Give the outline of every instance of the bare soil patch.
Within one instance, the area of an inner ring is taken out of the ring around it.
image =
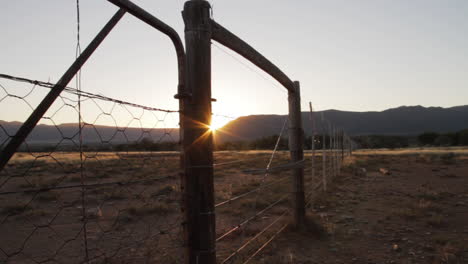
[[[287,231],[271,244],[256,263],[397,263],[405,264],[414,263],[438,264],[443,263],[468,263],[468,155],[461,153],[454,155],[449,152],[441,153],[434,150],[430,153],[421,154],[400,152],[387,151],[380,156],[378,152],[368,153],[358,153],[353,164],[346,167],[334,181],[327,193],[319,194],[308,210],[308,216],[325,229],[325,236],[319,237],[314,233],[307,231]],[[361,168],[368,170],[366,175],[359,173]],[[381,167],[389,172],[382,173]]]

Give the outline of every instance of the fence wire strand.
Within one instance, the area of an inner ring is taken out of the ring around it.
[[[177,177],[181,175],[179,153],[178,111],[146,106],[82,90],[82,73],[80,68],[75,77],[75,88],[66,87],[62,93],[7,165],[0,170],[0,239],[0,263],[181,263],[184,244],[182,235],[181,190]],[[325,191],[334,178],[338,177],[345,157],[344,147],[352,145],[348,137],[324,117],[319,123],[310,104],[311,140],[311,162],[306,164],[306,159],[290,163],[289,153],[280,148],[288,122],[287,116],[270,151],[254,153],[259,157],[247,157],[230,153],[215,154],[215,194],[217,258],[222,263],[250,263],[289,225],[285,216],[290,216],[292,207],[293,169],[302,168],[307,171],[304,184],[306,207],[311,207],[320,187]],[[7,112],[15,104],[22,105],[28,113],[34,110],[46,90],[55,87],[54,83],[4,74],[0,74],[0,110]],[[0,151],[13,138],[25,118],[17,122],[0,120]],[[230,57],[284,93],[290,94],[276,82],[213,42],[214,47]],[[80,0],[76,0],[76,59],[81,55],[81,35]],[[212,117],[219,117],[234,120],[231,116],[212,113]],[[316,146],[316,136],[321,145],[321,154]],[[264,165],[265,169],[251,169]],[[321,158],[322,166],[317,166]]]
[[[180,212],[178,133],[176,128],[179,112],[140,105],[80,90],[82,83],[77,75],[77,88],[67,87],[0,174],[0,232],[2,236],[0,243],[0,263],[106,263],[118,261],[128,263],[180,263],[182,259],[179,253],[183,247],[181,232],[182,221]],[[10,75],[0,74],[1,81],[0,86],[0,107],[4,110],[12,104],[22,104],[32,111],[40,99],[54,84]],[[21,122],[0,121],[0,149],[14,136]],[[77,124],[63,123],[77,115]]]
[[[249,159],[242,159],[221,163],[215,166],[215,176],[226,170],[230,171],[234,166],[239,172],[242,183],[238,185],[234,180],[229,183],[231,191],[230,197],[215,204],[218,225],[217,250],[218,260],[222,263],[242,263],[254,253],[262,244],[262,239],[275,231],[279,223],[283,222],[284,216],[289,214],[289,202],[290,194],[289,187],[291,179],[291,175],[277,173],[272,168],[281,167],[289,160],[287,153],[278,150],[289,119],[285,118],[270,152],[265,152],[263,157],[253,157]],[[261,170],[255,169],[262,173],[260,177],[254,173],[250,173],[252,165],[257,167],[260,159],[266,160],[265,169]],[[227,184],[223,181],[219,188]],[[279,167],[273,163],[280,163]]]
[[[150,262],[180,262],[179,253],[168,254],[184,248],[180,233],[182,220],[178,210],[179,192],[177,178],[179,172],[177,146],[177,131],[166,124],[175,124],[178,111],[165,110],[136,104],[83,91],[77,82],[77,88],[67,87],[53,108],[43,117],[41,126],[55,131],[55,141],[44,151],[43,146],[38,146],[33,137],[24,142],[21,150],[0,174],[0,205],[4,208],[0,214],[0,228],[9,238],[13,234],[5,230],[23,226],[24,234],[8,245],[0,242],[0,261],[58,262],[73,255],[84,263],[124,258],[132,262],[146,260]],[[221,153],[215,155],[216,186],[217,236],[217,256],[222,263],[244,263],[261,256],[260,252],[283,230],[285,216],[289,215],[291,179],[288,154],[279,149],[287,123],[286,118],[270,152],[257,152],[254,156],[246,158],[245,154]],[[320,120],[319,115],[311,114],[312,129],[311,158],[314,162],[297,164],[305,167],[308,172],[305,176],[306,208],[312,208],[314,198],[338,175],[343,162],[345,144],[350,147],[349,136],[341,135],[327,118]],[[0,106],[7,100],[23,102],[27,108],[34,109],[35,99],[40,88],[50,89],[54,84],[0,73],[0,78],[4,79],[0,86],[5,95],[0,95]],[[40,254],[34,252],[33,244],[40,243],[45,229],[56,241],[54,245]],[[0,138],[3,146],[15,133],[15,125],[3,121],[0,125]],[[67,111],[78,115],[78,125],[73,128],[62,125],[61,114]],[[266,170],[253,169],[264,162]],[[238,174],[236,179],[223,176],[231,173]],[[94,143],[89,140],[92,134],[96,140]],[[263,172],[260,176],[248,171]],[[288,170],[274,170],[285,166]],[[6,83],[16,83],[10,88]],[[14,200],[22,203],[9,204]],[[128,118],[119,118],[124,113]]]

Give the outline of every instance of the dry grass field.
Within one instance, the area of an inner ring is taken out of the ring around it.
[[[256,263],[379,263],[463,264],[468,262],[468,154],[466,148],[433,149],[373,150],[356,151],[348,164],[333,183],[327,193],[318,195],[308,210],[309,217],[316,227],[300,231],[287,230],[263,254]],[[368,170],[366,175],[360,173],[360,167]]]
[[[167,152],[147,153],[135,152],[131,153],[85,153],[82,174],[79,153],[54,153],[50,156],[39,153],[17,153],[0,176],[0,235],[0,263],[35,263],[40,262],[81,263],[87,253],[92,263],[181,263],[181,235],[179,157],[177,152]],[[271,155],[270,151],[248,152],[218,152],[215,156],[215,197],[217,220],[218,253],[220,259],[227,257],[246,240],[252,237],[275,217],[284,213],[289,206],[290,180],[289,173],[256,174],[246,173],[246,169],[264,169]],[[290,155],[286,152],[279,152],[272,165],[285,163]],[[264,213],[257,217],[256,213],[265,209]],[[250,220],[239,228],[235,228],[246,220]],[[241,199],[229,200],[242,194]],[[251,249],[245,248],[246,253]],[[250,192],[256,189],[261,191]]]
[[[172,255],[169,248],[179,244],[179,237],[174,234],[180,230],[177,178],[177,153],[164,153],[160,154],[128,153],[121,155],[102,153],[88,153],[81,174],[79,153],[55,153],[51,156],[35,159],[28,154],[20,154],[15,156],[1,176],[1,192],[6,194],[0,196],[0,232],[3,238],[0,243],[2,251],[14,256],[8,258],[8,263],[31,263],[53,261],[69,263],[80,263],[86,254],[84,241],[86,237],[89,258],[95,263],[127,263],[142,259],[164,259]],[[0,253],[0,262],[7,257]]]
[[[18,153],[0,176],[0,263],[81,263],[87,253],[91,263],[180,263],[182,251],[178,154],[174,152],[145,153],[136,152],[123,154],[109,153],[85,153],[82,174],[79,153],[55,153],[44,156]],[[306,153],[306,195],[314,194],[314,199],[307,210],[309,222],[305,230],[295,231],[287,228],[250,263],[468,263],[468,230],[466,226],[468,219],[468,154],[466,149],[448,150],[416,150],[372,150],[358,151],[348,158],[341,174],[332,180],[326,193],[313,188],[321,179],[321,165],[320,152],[316,158],[315,179],[311,178],[310,153]],[[217,252],[219,264],[230,256],[228,263],[242,263],[282,227],[290,221],[291,174],[287,170],[270,174],[252,173],[247,170],[266,168],[271,151],[222,151],[215,153],[215,198],[217,222]],[[288,163],[288,152],[278,152],[271,166]],[[366,175],[360,174],[360,167],[368,170]],[[385,175],[378,171],[384,167],[389,173]]]

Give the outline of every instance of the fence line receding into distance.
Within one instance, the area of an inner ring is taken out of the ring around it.
[[[300,88],[299,82],[293,81],[275,65],[247,43],[210,18],[211,8],[207,1],[186,1],[183,12],[185,27],[185,51],[180,37],[172,28],[128,0],[108,0],[120,9],[82,53],[79,41],[79,4],[77,0],[77,58],[56,84],[0,73],[0,110],[15,109],[18,122],[0,121],[0,232],[3,238],[0,242],[0,262],[11,263],[231,263],[248,263],[259,257],[264,249],[290,225],[296,229],[305,224],[306,212],[313,204],[313,200],[338,175],[344,160],[351,152],[351,139],[324,118],[316,117],[310,104],[310,120],[302,118]],[[171,91],[179,101],[179,110],[168,110],[121,100],[81,89],[80,69],[126,12],[168,36],[174,45],[178,63],[178,88]],[[211,49],[213,40],[248,60],[269,75],[287,90],[288,114],[277,128],[278,132],[268,151],[214,153],[213,132],[209,127],[213,115],[211,107]],[[305,134],[302,122],[311,122],[311,131]],[[77,82],[77,88],[68,87],[73,77]]]

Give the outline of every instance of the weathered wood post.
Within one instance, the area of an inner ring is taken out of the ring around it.
[[[336,153],[336,129],[333,125],[332,129],[331,133],[332,133],[331,143],[332,153],[333,160],[332,164],[333,170],[333,177],[336,177],[337,173]]]
[[[340,137],[341,156],[341,163],[343,163],[345,156],[345,134],[343,130],[341,130]]]
[[[216,263],[215,242],[214,186],[213,181],[213,135],[209,128],[211,121],[211,33],[210,6],[207,1],[197,0],[186,1],[182,15],[185,23],[186,63],[186,91],[190,94],[185,105],[183,122],[184,134],[183,138],[184,164],[183,191],[184,233],[186,245],[186,257],[185,262],[189,264],[201,263],[212,264]]]
[[[348,152],[349,145],[348,136],[347,134],[344,134],[344,147],[343,147],[345,154],[345,156],[348,156],[349,153]]]
[[[321,116],[322,118],[322,129],[323,127],[322,134],[322,176],[323,190],[326,191],[327,191],[327,168],[326,163],[327,165],[326,156],[327,158],[326,147],[326,128],[324,120],[323,111]]]
[[[311,163],[311,174],[312,182],[315,178],[315,132],[315,123],[313,111],[312,104],[313,103],[309,102],[310,115],[311,127],[312,131],[311,136],[311,150],[312,154]],[[313,192],[313,187],[311,189]]]
[[[336,170],[336,177],[339,173],[340,169],[340,161],[339,154],[340,156],[339,149],[339,129],[335,128],[335,150]]]
[[[329,163],[330,167],[330,178],[333,180],[335,174],[334,167],[334,161],[333,144],[333,130],[332,126],[330,122],[328,122],[329,134],[329,143],[330,159]]]
[[[333,169],[334,173],[333,174],[335,178],[337,174],[336,150],[336,129],[333,125],[332,132],[332,144],[333,162]]]
[[[289,113],[289,144],[290,154],[292,162],[297,162],[303,160],[304,156],[303,151],[304,133],[302,124],[302,120],[300,96],[300,85],[298,81],[294,81],[294,91],[288,91]],[[304,182],[304,167],[300,167],[293,169],[293,217],[295,227],[299,228],[303,226],[305,217],[305,205]]]
[[[337,147],[338,145],[338,130],[335,126],[334,131],[334,146],[335,168],[335,176],[337,176],[339,172],[339,168],[338,151]]]

